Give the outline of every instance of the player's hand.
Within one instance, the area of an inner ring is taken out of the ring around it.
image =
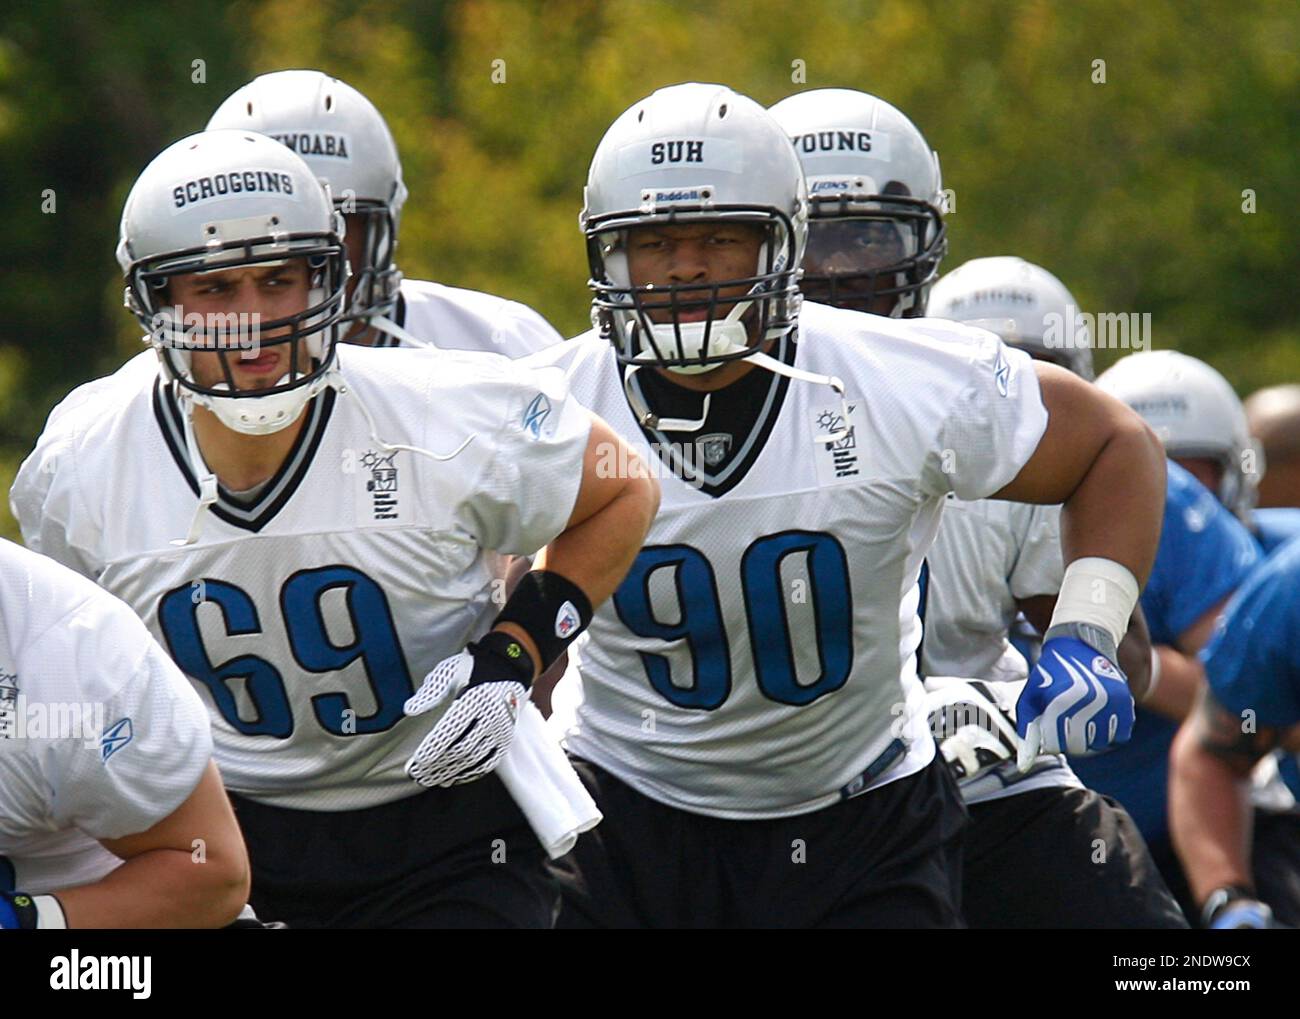
[[[1202,914],[1202,926],[1209,929],[1273,929],[1278,926],[1269,906],[1253,897],[1247,892],[1231,887],[1215,889],[1207,899]]]
[[[1065,753],[1085,757],[1129,741],[1134,721],[1134,702],[1122,670],[1115,664],[1115,654],[1107,633],[1078,623],[1052,626],[1046,634],[1038,664],[1030,676],[1016,706],[1017,730],[1022,739],[1017,766],[1025,772],[1039,753]]]
[[[1017,684],[988,684],[978,681],[947,677],[927,677],[925,681],[927,710],[930,729],[951,772],[958,781],[968,781],[1015,757],[1020,745],[1015,723],[1014,690]],[[1010,693],[1000,687],[1012,687]]]
[[[512,741],[517,718],[533,674],[533,661],[517,640],[496,630],[458,654],[443,660],[426,676],[420,688],[405,704],[405,715],[414,717],[443,707],[443,712],[406,764],[406,774],[425,787],[444,787],[471,782],[489,773],[501,763]]]

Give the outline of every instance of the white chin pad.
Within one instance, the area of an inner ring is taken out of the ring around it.
[[[678,323],[656,323],[651,325],[653,340],[661,356],[695,358],[704,352],[707,332],[708,354],[712,356],[740,353],[749,345],[748,331],[740,319],[748,308],[750,301],[740,301],[724,319]],[[682,374],[701,374],[721,367],[719,362],[705,364],[672,366],[668,370]],[[650,361],[654,360],[654,349],[642,351],[638,359]]]
[[[318,387],[314,384],[296,388],[285,392],[258,397],[240,399],[205,396],[197,397],[195,402],[210,409],[227,428],[245,434],[269,434],[286,428],[297,420]],[[290,376],[285,375],[276,384],[286,384]]]

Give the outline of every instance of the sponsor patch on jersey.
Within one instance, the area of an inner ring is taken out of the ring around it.
[[[209,175],[175,183],[171,189],[172,214],[176,214],[198,205],[250,195],[271,195],[296,202],[301,201],[293,174],[256,168],[249,168]]]
[[[1007,397],[1009,389],[1010,365],[1005,354],[1005,350],[1000,347],[994,369],[995,382],[1000,396]]]
[[[129,744],[133,739],[133,726],[130,717],[126,717],[113,724],[102,735],[100,742],[102,761],[107,762],[111,756]]]
[[[539,392],[530,402],[525,409],[521,417],[521,424],[524,430],[535,438],[541,438],[543,427],[552,410],[552,406],[547,395]]]
[[[347,135],[329,132],[298,130],[283,131],[269,135],[302,157],[320,157],[350,160],[352,147]]]
[[[576,632],[580,624],[580,617],[575,607],[571,602],[566,600],[560,608],[557,614],[555,624],[555,634],[557,638],[566,639]]]
[[[17,682],[17,674],[7,671],[0,671],[0,739],[16,739],[18,723],[18,702],[19,690]]]
[[[410,501],[403,498],[402,479],[402,470],[399,466],[400,451],[385,452],[368,449],[360,457],[358,474],[362,481],[357,487],[357,520],[363,524],[399,524],[407,522],[406,504]]]
[[[678,168],[736,174],[742,173],[744,165],[743,150],[740,143],[728,139],[675,136],[633,142],[619,149],[616,158],[617,176],[622,179],[660,170]]]
[[[865,434],[866,416],[860,400],[849,400],[849,429],[847,437],[833,443],[818,441],[817,437],[843,429],[845,425],[841,403],[828,404],[812,413],[813,446],[819,484],[823,486],[852,483],[861,480],[864,471],[863,452],[858,443],[859,436]]]

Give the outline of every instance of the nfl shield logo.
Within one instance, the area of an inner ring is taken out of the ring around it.
[[[697,441],[697,447],[706,466],[713,467],[720,463],[726,456],[732,441],[732,435],[725,433],[714,433],[700,437]]]

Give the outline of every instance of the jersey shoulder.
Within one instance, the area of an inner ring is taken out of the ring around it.
[[[0,612],[9,651],[21,685],[40,676],[40,689],[26,690],[33,699],[72,701],[109,701],[134,676],[134,667],[152,644],[144,625],[129,607],[85,577],[47,557],[0,538]]]
[[[1300,508],[1290,507],[1257,508],[1251,512],[1251,527],[1255,537],[1266,554],[1270,554],[1300,534]]]
[[[405,306],[404,328],[423,343],[444,349],[475,350],[499,353],[511,358],[524,356],[559,342],[560,336],[543,316],[530,307],[519,302],[483,292],[422,280],[402,280],[401,296]]]
[[[380,349],[351,346],[339,350],[339,368],[347,388],[351,388],[366,407],[384,440],[392,443],[390,436],[399,435],[418,441],[461,441],[466,435],[495,435],[513,423],[525,428],[550,406],[563,403],[569,393],[562,374],[490,352],[431,348]]]

